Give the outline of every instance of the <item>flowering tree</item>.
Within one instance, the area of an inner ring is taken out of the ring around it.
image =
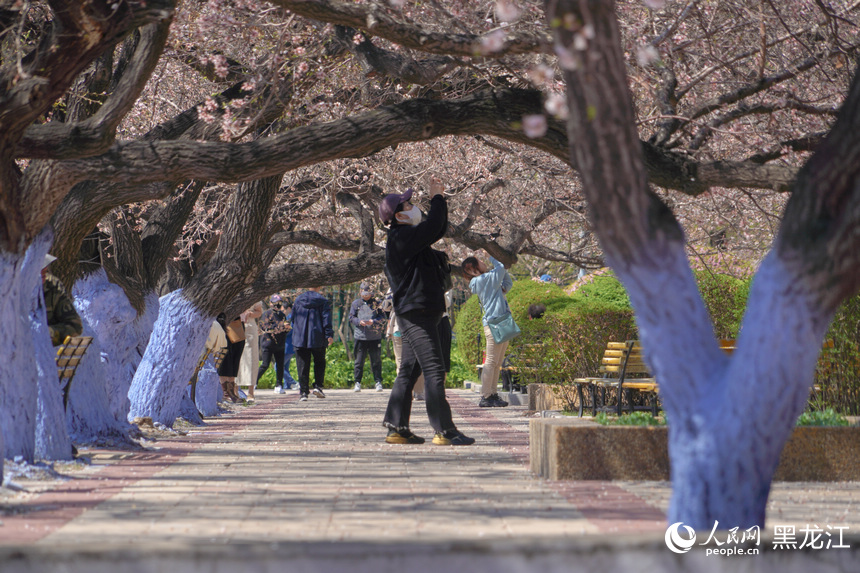
[[[721,352],[686,258],[683,232],[669,209],[649,188],[629,90],[613,2],[564,0],[549,5],[548,17],[556,32],[556,50],[566,58],[571,152],[577,165],[605,256],[629,291],[648,360],[660,382],[670,426],[673,495],[668,518],[705,530],[718,521],[725,527],[763,525],[769,488],[783,446],[807,400],[817,358],[827,327],[838,304],[860,287],[856,230],[860,213],[860,198],[853,183],[858,145],[856,124],[860,103],[860,82],[856,79],[834,127],[799,173],[775,245],[756,274],[736,352],[729,358]],[[767,396],[768,409],[760,408],[759,398]]]
[[[385,191],[421,184],[425,172],[440,173],[450,184],[452,249],[485,248],[507,263],[524,253],[586,266],[600,264],[593,229],[631,292],[653,366],[666,387],[667,409],[681,420],[698,398],[699,382],[683,387],[673,341],[696,342],[687,353],[708,369],[700,391],[707,393],[723,373],[736,396],[762,392],[733,373],[771,366],[754,352],[785,325],[765,322],[758,328],[744,327],[744,349],[729,363],[716,353],[697,297],[689,289],[685,248],[736,246],[754,254],[777,227],[775,212],[784,201],[773,193],[810,184],[797,171],[830,129],[849,85],[849,59],[857,50],[854,3],[799,1],[786,8],[739,0],[718,3],[590,2],[553,4],[548,28],[543,4],[535,1],[405,3],[275,0],[280,12],[249,0],[183,3],[172,27],[173,1],[118,3],[55,2],[2,12],[4,30],[26,30],[16,49],[4,51],[0,78],[9,97],[0,101],[0,253],[4,355],[16,357],[0,367],[0,424],[7,454],[33,458],[35,413],[25,397],[38,373],[27,359],[37,347],[22,324],[38,286],[38,263],[56,235],[57,270],[85,303],[97,290],[119,285],[132,313],[122,313],[136,331],[118,355],[151,339],[131,384],[130,411],[171,423],[210,319],[221,310],[232,316],[266,294],[289,287],[358,280],[382,267],[374,208]],[[809,321],[799,320],[795,342],[810,351],[794,355],[793,383],[778,423],[766,424],[750,414],[755,431],[770,438],[768,449],[749,448],[726,461],[759,472],[751,487],[732,487],[679,445],[690,436],[698,453],[714,442],[718,416],[694,419],[672,434],[676,493],[672,515],[701,526],[709,519],[747,523],[761,521],[771,464],[793,419],[831,305],[854,288],[846,283],[819,306],[776,300],[771,308],[810,308]],[[83,239],[98,224],[110,237],[109,255],[95,269],[74,264]],[[352,259],[308,263],[312,248],[351,251]],[[667,293],[689,303],[692,324],[656,318],[686,312],[666,304]],[[691,232],[687,243],[666,206],[672,205]],[[700,484],[713,485],[714,498],[697,503]],[[178,287],[156,306],[158,284]],[[737,403],[727,401],[717,411],[736,415]],[[742,515],[727,510],[733,499],[742,500]],[[772,286],[792,273],[756,283]],[[661,330],[678,327],[675,337],[663,338]],[[809,222],[809,212],[785,221]],[[775,380],[762,375],[762,389]]]

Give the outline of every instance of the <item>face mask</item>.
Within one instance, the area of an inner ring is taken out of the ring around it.
[[[413,226],[417,225],[421,222],[422,218],[422,213],[417,207],[413,206],[409,211],[401,211],[400,214],[405,214],[408,218],[407,220],[399,219],[402,224]]]

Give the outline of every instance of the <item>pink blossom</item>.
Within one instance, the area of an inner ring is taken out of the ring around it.
[[[498,0],[495,7],[495,12],[498,19],[503,22],[512,22],[518,19],[521,15],[521,11],[514,3],[509,0]]]
[[[220,78],[225,78],[228,73],[228,66],[226,57],[220,54],[214,56],[211,60],[214,66],[215,71],[216,75]]]
[[[506,35],[505,30],[497,29],[483,37],[481,40],[481,46],[484,53],[489,53],[501,51],[504,47],[506,39]]]
[[[658,62],[660,59],[660,55],[657,49],[649,44],[637,48],[636,56],[637,62],[641,67],[647,67],[654,63]]]
[[[532,114],[523,116],[523,130],[526,136],[530,138],[536,138],[544,136],[547,131],[547,124],[546,117],[541,114]]]
[[[564,94],[553,92],[547,98],[544,106],[547,111],[548,112],[557,118],[563,120],[568,118],[569,110],[567,100]]]

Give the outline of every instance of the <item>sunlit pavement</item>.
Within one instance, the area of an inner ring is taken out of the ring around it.
[[[448,390],[457,428],[478,440],[470,447],[434,446],[423,402],[414,403],[412,430],[428,439],[424,445],[387,445],[381,421],[389,392],[329,390],[326,398],[299,402],[296,391],[281,395],[260,389],[255,406],[235,406],[235,412],[208,420],[206,426],[155,442],[145,451],[84,450],[93,464],[59,469],[69,480],[16,482],[26,491],[4,498],[0,529],[0,545],[19,547],[180,545],[191,546],[269,542],[278,544],[332,542],[389,543],[492,542],[537,538],[558,542],[604,538],[608,534],[646,534],[659,537],[666,531],[665,512],[670,492],[667,482],[551,482],[536,478],[528,471],[528,419],[524,407],[477,408],[478,395],[465,390]],[[860,532],[860,484],[781,483],[774,486],[767,523],[847,525],[852,533]]]

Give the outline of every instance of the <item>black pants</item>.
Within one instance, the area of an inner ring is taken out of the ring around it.
[[[412,402],[412,391],[419,374],[423,371],[425,378],[425,402],[430,423],[435,432],[442,432],[456,429],[452,419],[451,410],[446,398],[444,385],[445,373],[442,349],[438,327],[443,312],[414,311],[396,315],[403,339],[400,370],[394,383],[383,422],[385,426],[392,428],[409,428]]]
[[[360,384],[363,377],[365,359],[369,354],[373,378],[376,383],[382,383],[382,366],[380,340],[354,340],[354,347],[355,356],[354,369],[354,382]]]
[[[261,365],[258,371],[256,380],[258,382],[274,360],[275,366],[276,382],[276,386],[283,386],[284,372],[284,355],[285,347],[262,346],[261,351]]]
[[[244,339],[237,342],[230,342],[228,341],[227,352],[218,370],[219,376],[234,378],[238,375],[239,368],[241,357],[245,344],[245,340]]]
[[[445,372],[450,372],[451,366],[452,329],[452,327],[448,316],[443,316],[441,319],[438,327],[442,350],[442,354]]]
[[[312,348],[295,347],[296,355],[297,373],[299,378],[300,394],[309,394],[310,361],[313,359],[314,365],[314,387],[322,390],[323,386],[326,366],[326,347]]]

